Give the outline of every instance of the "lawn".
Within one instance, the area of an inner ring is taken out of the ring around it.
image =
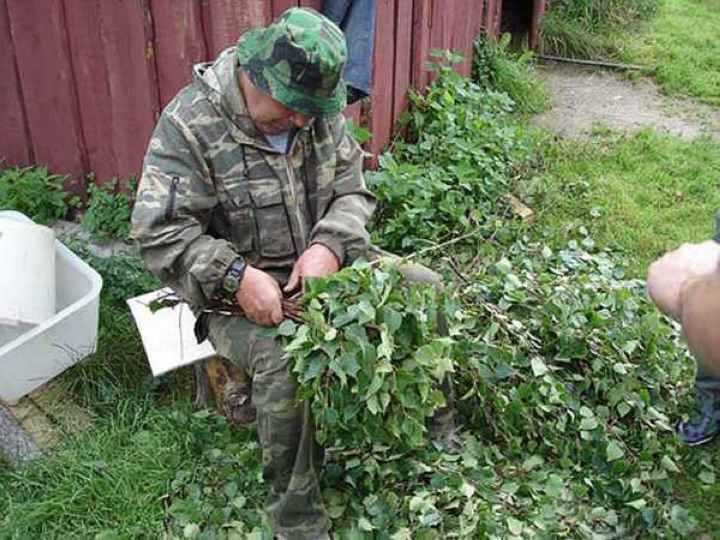
[[[714,215],[720,204],[720,147],[717,140],[709,137],[686,140],[649,130],[629,135],[600,130],[591,139],[580,141],[561,141],[548,146],[545,171],[520,186],[527,199],[538,203],[539,225],[557,240],[562,240],[569,226],[585,226],[601,245],[618,250],[628,257],[630,275],[643,278],[649,264],[665,252],[687,242],[697,242],[713,237],[715,230]]]
[[[693,97],[705,103],[720,106],[720,41],[717,36],[720,26],[720,4],[715,0],[663,0],[658,16],[651,21],[646,30],[632,37],[627,52],[627,59],[648,66],[648,70],[655,78],[663,90],[669,95]]]

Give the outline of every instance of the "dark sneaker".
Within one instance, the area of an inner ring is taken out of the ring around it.
[[[696,398],[700,414],[694,418],[688,421],[679,421],[676,426],[678,435],[683,442],[690,446],[698,446],[709,442],[715,438],[720,432],[720,388],[704,388],[701,382],[696,385]]]

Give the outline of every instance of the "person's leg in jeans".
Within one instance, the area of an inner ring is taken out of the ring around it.
[[[697,445],[712,441],[720,432],[720,330],[720,273],[717,272],[691,279],[683,286],[681,296],[681,322],[688,345],[696,360],[697,368],[695,383],[695,391],[699,414],[685,422],[679,422],[677,427],[679,436],[686,444]]]

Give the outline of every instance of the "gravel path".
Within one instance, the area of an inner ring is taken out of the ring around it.
[[[633,82],[621,74],[600,69],[560,64],[546,64],[539,67],[538,72],[547,85],[551,96],[552,108],[534,119],[537,124],[548,128],[565,137],[575,138],[588,136],[596,124],[622,131],[634,131],[649,127],[688,138],[693,138],[701,134],[708,133],[720,138],[720,110],[688,100],[673,99],[661,94],[656,84],[646,77]]]

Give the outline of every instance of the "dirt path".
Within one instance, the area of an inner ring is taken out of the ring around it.
[[[539,66],[539,75],[548,84],[553,108],[535,118],[535,122],[556,132],[560,135],[573,138],[587,136],[596,124],[618,130],[635,131],[646,127],[650,127],[684,137],[693,138],[704,133],[709,133],[720,138],[720,110],[688,100],[673,99],[662,95],[653,81],[647,78],[631,81],[614,72],[571,65],[549,64]]]

